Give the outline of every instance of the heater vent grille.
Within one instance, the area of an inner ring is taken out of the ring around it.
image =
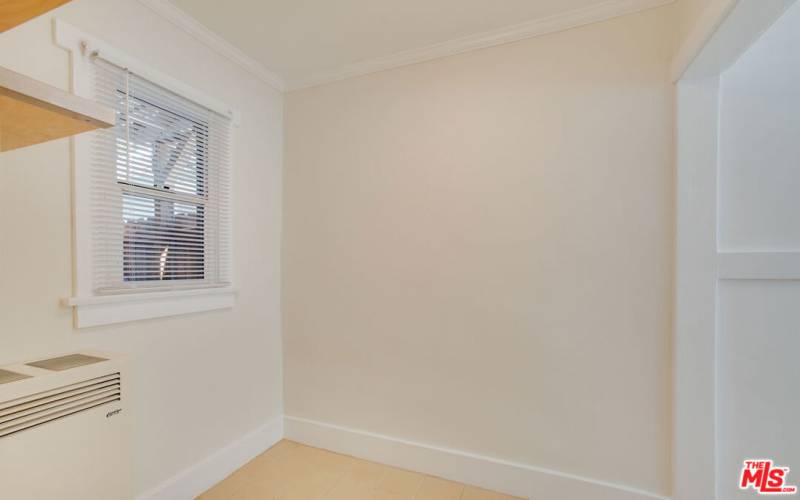
[[[0,402],[0,439],[4,437],[106,404],[121,400],[120,372],[87,380],[5,402]]]

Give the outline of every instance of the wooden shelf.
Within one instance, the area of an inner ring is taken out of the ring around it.
[[[116,118],[114,110],[4,68],[0,66],[0,151],[5,151],[77,134],[101,128],[114,127]]]
[[[71,0],[2,0],[0,3],[0,32],[3,32],[27,21],[44,13],[69,2]]]

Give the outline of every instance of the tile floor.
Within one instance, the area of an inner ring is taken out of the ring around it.
[[[284,439],[199,497],[198,500],[462,500],[522,500],[513,497],[437,478],[365,461],[288,441]]]

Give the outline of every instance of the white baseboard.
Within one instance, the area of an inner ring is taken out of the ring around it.
[[[213,454],[148,491],[138,496],[136,500],[191,500],[196,497],[275,444],[283,438],[283,417],[278,417],[224,447]]]
[[[136,500],[191,500],[217,483],[283,438],[369,460],[527,498],[545,498],[549,500],[669,500],[667,497],[629,487],[542,468],[451,449],[434,446],[300,418],[287,416],[274,419],[150,490],[138,496]]]
[[[401,468],[420,472],[525,498],[556,500],[590,499],[595,500],[668,500],[667,497],[625,486],[582,477],[561,472],[440,447],[428,445],[296,417],[287,416],[284,420],[285,438],[301,443]]]

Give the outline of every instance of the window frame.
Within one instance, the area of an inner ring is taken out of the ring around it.
[[[72,159],[73,283],[72,296],[63,301],[65,305],[73,307],[75,328],[79,328],[233,307],[236,293],[234,285],[219,287],[202,286],[160,291],[124,291],[112,294],[97,294],[93,289],[93,258],[91,234],[92,223],[89,203],[91,191],[89,165],[91,154],[92,132],[72,137]],[[234,182],[233,136],[240,121],[239,113],[223,103],[149,66],[106,43],[60,20],[55,21],[55,39],[57,45],[71,52],[71,89],[74,94],[91,99],[95,97],[89,64],[93,64],[89,55],[98,50],[102,56],[148,80],[231,119],[232,125],[230,182]],[[227,244],[233,245],[233,204],[234,192],[231,188],[229,231],[231,237]],[[231,280],[235,277],[233,250],[229,247]]]

